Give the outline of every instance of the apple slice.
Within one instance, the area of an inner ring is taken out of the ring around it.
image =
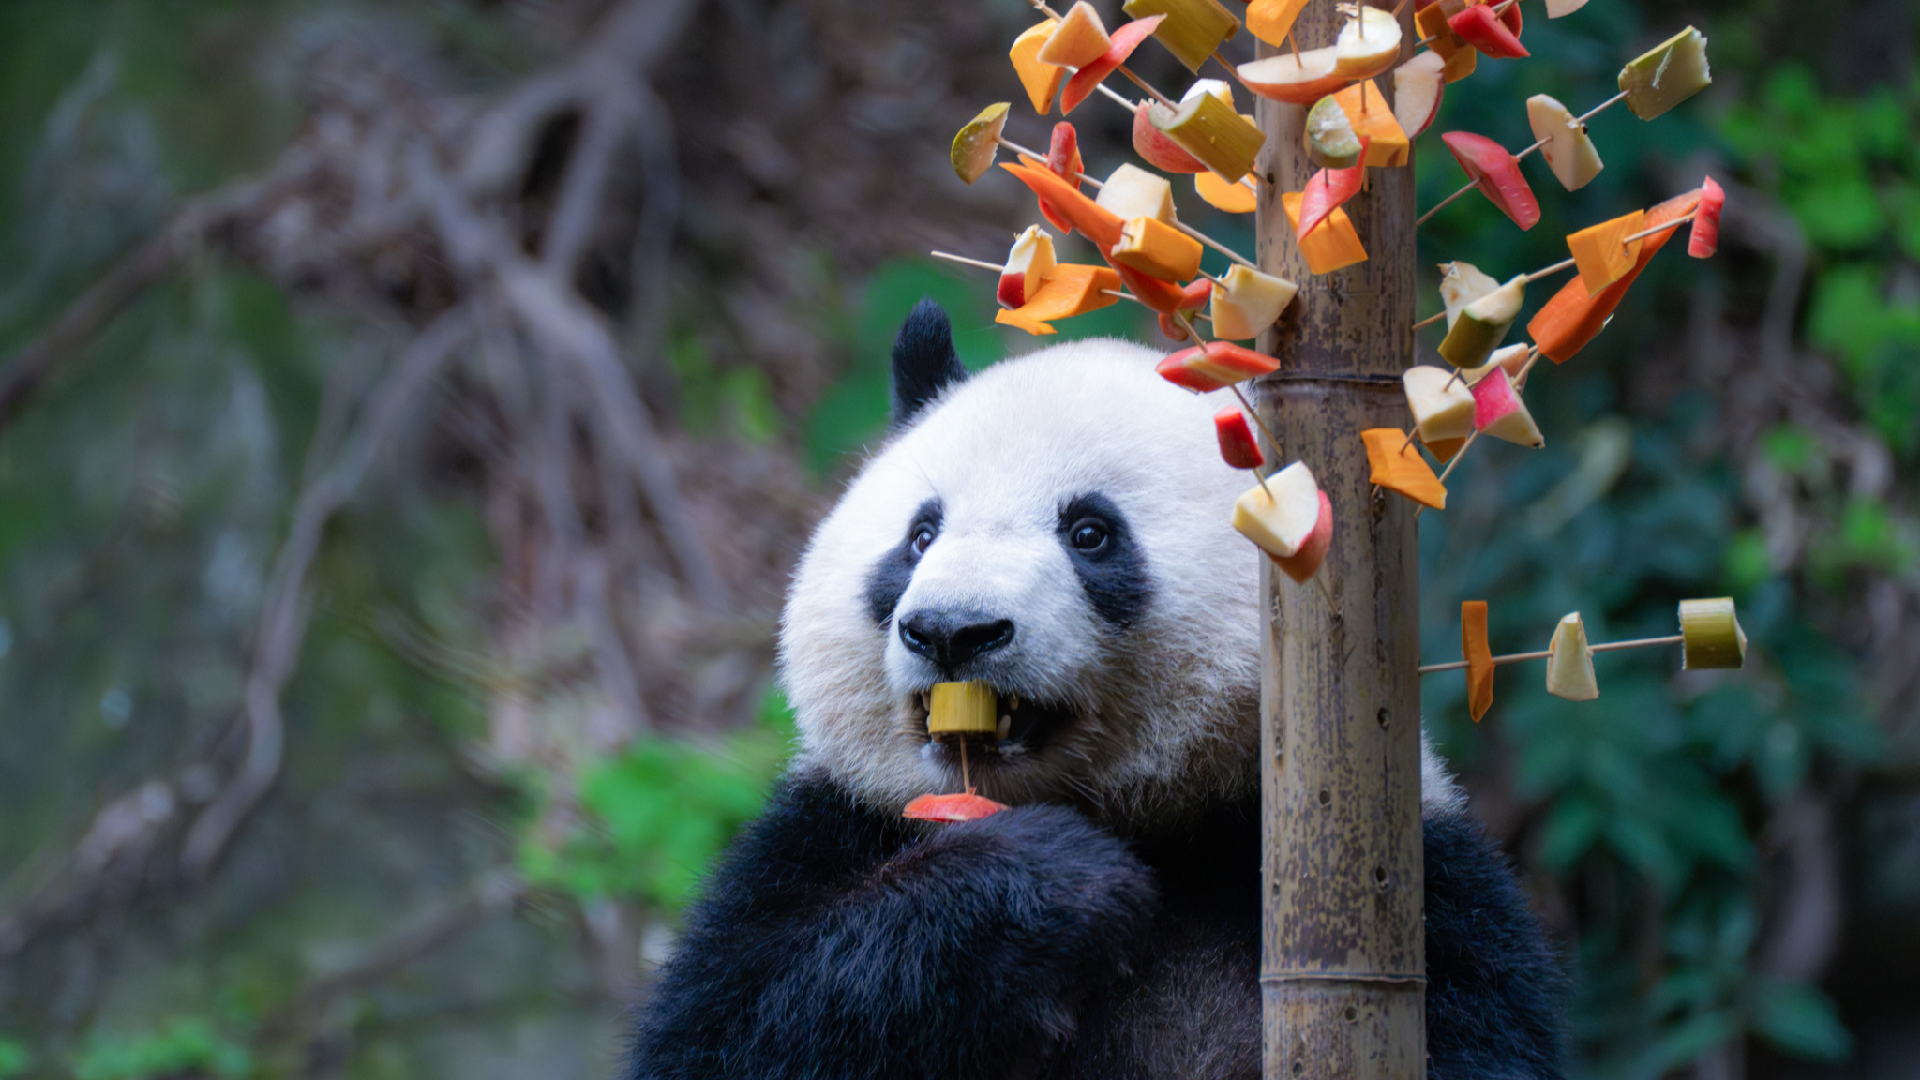
[[[1184,174],[1203,174],[1208,172],[1206,165],[1188,153],[1158,129],[1150,118],[1150,113],[1156,112],[1161,114],[1163,124],[1171,122],[1175,110],[1150,100],[1141,102],[1135,107],[1132,135],[1133,146],[1137,154],[1152,166],[1165,172]]]
[[[1531,448],[1539,448],[1544,445],[1544,439],[1513,385],[1512,377],[1502,368],[1495,366],[1473,385],[1472,391],[1476,402],[1475,428],[1487,435]]]
[[[1443,98],[1446,84],[1445,73],[1446,59],[1436,52],[1426,51],[1417,54],[1394,70],[1394,117],[1407,138],[1411,140],[1426,130],[1437,117]]]
[[[1371,470],[1370,481],[1373,485],[1400,493],[1411,500],[1438,510],[1445,510],[1446,491],[1424,459],[1406,438],[1405,433],[1396,428],[1372,428],[1361,432]]]
[[[1239,30],[1240,20],[1217,0],[1126,0],[1122,10],[1134,19],[1142,20],[1159,14],[1166,17],[1154,34],[1176,58],[1192,71],[1197,71],[1224,41],[1231,39]]]
[[[1478,723],[1490,708],[1493,698],[1493,681],[1495,669],[1489,644],[1488,625],[1488,607],[1486,601],[1462,601],[1462,643],[1463,657],[1467,663],[1467,681],[1470,713],[1474,722]]]
[[[1520,342],[1494,351],[1482,367],[1462,372],[1462,377],[1471,384],[1486,370],[1496,366],[1502,368],[1515,380],[1517,388],[1522,388],[1519,381],[1532,353],[1532,348],[1528,343]]]
[[[1317,275],[1326,274],[1365,260],[1368,256],[1345,209],[1335,208],[1324,223],[1298,242],[1300,250],[1311,272]],[[1281,195],[1282,208],[1297,237],[1303,193],[1288,192]]]
[[[1069,74],[1066,70],[1040,61],[1038,55],[1053,33],[1054,21],[1050,20],[1031,26],[1015,40],[1009,54],[1013,66],[1036,112],[1042,115],[1048,113],[1059,90]]]
[[[1334,209],[1338,208],[1360,190],[1365,176],[1365,165],[1357,165],[1344,169],[1321,169],[1310,178],[1302,195],[1300,220],[1298,224],[1297,237],[1302,239],[1325,221]],[[1367,143],[1363,140],[1361,154],[1365,155]]]
[[[1416,11],[1416,26],[1423,39],[1428,42],[1432,51],[1444,58],[1444,77],[1447,83],[1456,82],[1472,74],[1477,68],[1478,51],[1450,28],[1449,19],[1465,9],[1467,0],[1438,0]]]
[[[1014,326],[1036,336],[1050,335],[1057,332],[1049,323],[1115,304],[1122,284],[1121,275],[1111,267],[1078,264],[1058,264],[1020,309],[1002,309],[996,312],[996,323]]]
[[[1541,218],[1538,204],[1520,168],[1518,160],[1499,144],[1482,136],[1465,132],[1447,132],[1441,137],[1468,176],[1483,194],[1524,231],[1530,229]]]
[[[956,175],[970,186],[994,164],[1001,135],[1012,104],[1003,102],[991,104],[964,125],[954,137],[950,152],[951,163]]]
[[[965,793],[925,794],[910,800],[903,809],[902,816],[910,819],[943,822],[960,822],[980,819],[1010,808],[1005,805],[975,794],[975,790],[970,788]]]
[[[1563,699],[1579,701],[1597,699],[1599,694],[1592,658],[1580,612],[1573,612],[1563,618],[1557,626],[1550,644],[1547,661],[1546,692]]]
[[[1002,306],[1015,309],[1023,307],[1039,290],[1057,264],[1052,236],[1035,224],[1017,235],[998,282],[997,299]]]
[[[1516,34],[1488,4],[1476,3],[1449,18],[1448,23],[1453,32],[1482,54],[1494,59],[1523,58],[1530,55]],[[1508,10],[1515,12],[1519,10],[1516,5]]]
[[[1690,231],[1687,252],[1691,258],[1711,258],[1717,250],[1720,217],[1726,196],[1724,190],[1710,176],[1703,179],[1700,199]]]
[[[1111,261],[1162,281],[1175,282],[1190,280],[1198,274],[1203,250],[1198,242],[1180,231],[1155,218],[1141,216],[1127,221],[1123,228],[1120,241],[1109,253]]]
[[[1044,63],[1061,67],[1078,69],[1098,60],[1112,45],[1098,12],[1085,0],[1079,0],[1055,25],[1050,36],[1038,53],[1038,59]]]
[[[1237,405],[1227,405],[1213,416],[1222,459],[1232,467],[1240,469],[1256,469],[1265,464],[1265,457],[1252,433],[1245,416]]]
[[[1084,161],[1077,147],[1077,133],[1072,123],[1062,120],[1056,124],[1052,131],[1046,164],[1048,169],[1078,190],[1085,172]]]
[[[1318,487],[1311,471],[1304,462],[1296,461],[1243,493],[1236,501],[1232,518],[1233,526],[1269,555],[1283,559],[1298,554],[1312,536],[1322,516]]]
[[[1233,106],[1211,92],[1189,95],[1170,118],[1165,120],[1157,113],[1149,113],[1149,118],[1159,130],[1225,180],[1236,183],[1250,170],[1265,141],[1265,134],[1251,120],[1236,112]]]
[[[1479,270],[1472,264],[1456,261],[1440,265],[1442,277],[1439,289],[1446,311],[1446,323],[1450,330],[1455,325],[1461,311],[1469,304],[1500,288],[1497,280]]]
[[[1123,163],[1105,180],[1095,203],[1124,221],[1140,217],[1152,218],[1172,226],[1176,219],[1170,184],[1165,178],[1128,163]]]
[[[1210,392],[1241,381],[1262,376],[1278,369],[1279,361],[1272,357],[1229,342],[1216,340],[1168,355],[1157,366],[1155,371],[1168,381],[1197,392]]]
[[[1585,6],[1588,0],[1545,0],[1548,19],[1557,19],[1573,13]]]
[[[1236,264],[1219,280],[1219,286],[1212,290],[1210,313],[1214,335],[1220,338],[1242,340],[1253,338],[1273,324],[1298,292],[1295,282]]]
[[[1112,33],[1108,49],[1098,58],[1079,68],[1061,92],[1060,102],[1063,115],[1070,112],[1089,95],[1110,74],[1126,63],[1140,43],[1150,36],[1163,17],[1154,16],[1126,24]]]
[[[1243,86],[1258,96],[1295,104],[1310,105],[1344,87],[1349,80],[1335,73],[1336,58],[1333,46],[1295,53],[1283,53],[1241,65],[1236,71]]]
[[[1628,239],[1644,231],[1645,211],[1637,211],[1585,228],[1568,236],[1568,245],[1580,276],[1590,295],[1596,295],[1631,272],[1637,261],[1645,238]]]
[[[1402,371],[1403,386],[1420,440],[1430,446],[1450,440],[1463,439],[1475,431],[1476,400],[1468,382],[1439,367],[1417,364]]]
[[[1682,600],[1679,605],[1679,619],[1683,640],[1683,670],[1743,667],[1748,638],[1738,622],[1733,598],[1727,597],[1711,599]]]
[[[1288,35],[1302,10],[1307,6],[1310,0],[1250,0],[1245,16],[1246,29],[1260,40],[1277,48],[1284,46]]]
[[[1329,498],[1324,491],[1316,491],[1318,513],[1313,530],[1293,556],[1269,556],[1284,574],[1296,582],[1303,584],[1317,573],[1330,549],[1333,523]]]
[[[1338,34],[1335,43],[1335,74],[1350,79],[1368,79],[1391,68],[1398,59],[1402,35],[1399,19],[1389,11],[1364,5],[1340,4],[1337,9],[1349,18]]]
[[[1544,93],[1526,99],[1529,125],[1537,141],[1542,142],[1540,151],[1558,181],[1569,191],[1583,187],[1602,171],[1603,164],[1585,126],[1559,101]]]
[[[1626,102],[1633,113],[1645,121],[1657,117],[1712,83],[1706,52],[1707,39],[1695,28],[1690,26],[1673,37],[1631,61],[1618,74],[1618,87],[1627,95]]]
[[[1524,300],[1526,276],[1521,274],[1500,287],[1465,306],[1437,350],[1443,359],[1459,368],[1473,368],[1485,363],[1494,350],[1499,347],[1518,315]]]

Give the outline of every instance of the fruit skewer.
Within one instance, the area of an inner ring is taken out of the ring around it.
[[[1672,636],[1644,638],[1589,645],[1588,650],[1595,653],[1618,651],[1682,644],[1686,638],[1681,633]],[[1492,658],[1492,663],[1497,666],[1549,658],[1553,654],[1551,649],[1533,652],[1497,655]],[[1469,661],[1461,661],[1423,665],[1418,670],[1421,675],[1469,668]]]

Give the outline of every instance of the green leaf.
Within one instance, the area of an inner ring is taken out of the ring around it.
[[[1833,1002],[1818,989],[1807,985],[1768,980],[1760,984],[1754,996],[1751,1021],[1755,1031],[1784,1052],[1809,1060],[1838,1061],[1848,1056],[1852,1047],[1851,1036],[1842,1023]]]

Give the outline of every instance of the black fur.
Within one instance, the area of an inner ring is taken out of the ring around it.
[[[898,333],[892,355],[892,416],[895,427],[903,426],[945,387],[964,381],[968,375],[953,346],[950,320],[942,308],[930,298],[922,298],[911,311]]]
[[[929,499],[918,508],[911,519],[899,544],[874,564],[868,573],[864,597],[868,614],[876,625],[884,628],[891,621],[894,611],[910,582],[918,557],[912,549],[913,537],[923,526],[938,530],[942,520],[942,506],[938,499]]]
[[[1072,500],[1059,515],[1058,533],[1091,605],[1104,620],[1118,627],[1128,626],[1145,611],[1152,590],[1143,552],[1134,541],[1126,519],[1117,506],[1100,493],[1091,493]],[[1087,553],[1074,548],[1071,542],[1072,529],[1089,518],[1103,522],[1109,534],[1103,548]]]
[[[632,1080],[664,1078],[1039,1078],[1256,1077],[1259,1073],[1259,830],[1256,804],[1221,809],[1177,834],[1118,839],[1064,806],[1020,807],[977,822],[922,828],[860,806],[826,780],[797,778],[783,784],[766,813],[740,838],[709,886],[643,1014],[627,1076]],[[1561,1023],[1558,966],[1505,862],[1472,822],[1444,816],[1426,821],[1430,1080],[1556,1080],[1560,1075]]]

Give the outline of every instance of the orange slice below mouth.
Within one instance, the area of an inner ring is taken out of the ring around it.
[[[1010,808],[1005,805],[975,794],[975,789],[970,788],[964,793],[922,795],[910,801],[903,810],[903,817],[912,819],[947,822],[969,821],[986,817]]]

